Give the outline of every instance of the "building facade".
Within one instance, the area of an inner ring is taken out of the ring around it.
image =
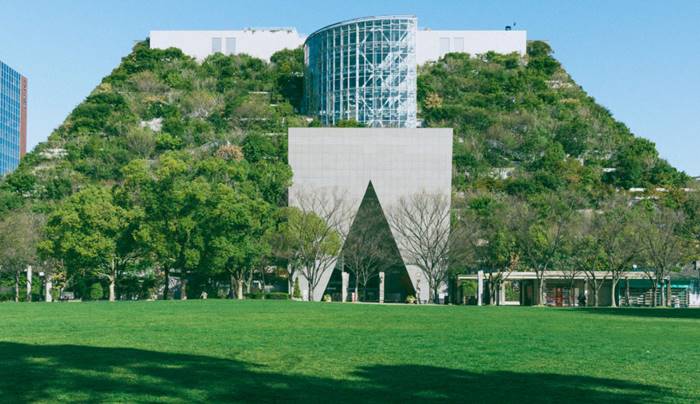
[[[504,30],[500,31],[419,30],[416,16],[394,15],[357,18],[326,26],[305,37],[292,28],[270,29],[248,29],[236,31],[150,31],[150,47],[161,49],[175,47],[200,61],[217,52],[228,54],[247,54],[269,61],[274,52],[304,46],[306,71],[303,109],[306,114],[317,117],[324,126],[333,126],[344,120],[354,120],[370,127],[400,127],[413,128],[417,126],[417,66],[437,60],[450,52],[462,52],[475,56],[491,51],[504,54],[515,53],[522,55],[526,53],[527,35],[525,31]]]
[[[370,127],[416,127],[416,43],[417,21],[414,16],[387,16],[355,19],[334,24],[323,28],[310,35],[305,42],[305,109],[309,114],[318,116],[324,125],[331,126],[342,120],[354,120]]]
[[[165,49],[172,47],[179,48],[186,54],[193,57],[201,62],[207,57],[216,53],[222,53],[227,55],[246,54],[268,61],[275,52],[285,49],[294,49],[300,47],[304,42],[305,37],[298,34],[295,28],[251,29],[242,30],[206,31],[150,31],[150,48]]]
[[[613,286],[612,273],[605,271],[597,271],[595,282],[584,272],[550,270],[544,273],[543,279],[539,279],[535,272],[514,272],[505,275],[500,282],[490,285],[489,274],[483,271],[473,274],[458,275],[456,290],[463,294],[457,299],[465,304],[524,305],[524,306],[541,305],[560,307],[611,306],[622,306],[646,307],[663,305],[667,300],[672,307],[700,307],[700,272],[689,270],[679,273],[675,273],[657,282],[657,294],[653,294],[652,285],[649,274],[643,271],[625,271],[620,273],[618,282]],[[544,300],[540,301],[538,293],[540,281],[543,281]],[[474,287],[464,289],[460,286],[466,283],[473,283]],[[464,290],[471,291],[465,294]]]
[[[16,71],[0,61],[0,175],[4,175],[14,170],[19,164],[21,158],[26,152],[27,130],[27,79]]]
[[[417,51],[416,62],[420,65],[439,59],[448,53],[467,53],[473,56],[493,52],[504,54],[516,53],[523,56],[527,53],[527,31],[506,30],[498,31],[494,30],[482,31],[448,30],[418,30],[416,47]]]
[[[290,128],[288,140],[289,164],[293,172],[293,184],[289,191],[289,205],[312,210],[322,216],[335,204],[342,203],[348,212],[338,223],[342,233],[350,233],[350,228],[363,201],[376,197],[380,209],[374,214],[386,216],[402,198],[409,198],[417,193],[439,194],[450,200],[452,171],[452,129],[394,128]],[[402,302],[406,295],[413,295],[423,302],[428,300],[429,293],[427,279],[416,266],[412,265],[404,250],[399,252],[404,267],[395,276],[387,279],[386,289],[393,291]],[[334,263],[325,268],[318,287],[313,290],[313,300],[320,300],[326,291],[334,271],[343,271]],[[300,283],[303,293],[310,294],[309,285],[300,277]],[[397,240],[397,234],[392,229],[392,237]]]

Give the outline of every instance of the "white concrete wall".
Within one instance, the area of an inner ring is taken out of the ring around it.
[[[293,171],[293,184],[290,189],[289,206],[298,206],[298,195],[305,193],[334,194],[339,195],[350,204],[353,217],[371,179],[380,202],[385,212],[398,202],[401,197],[408,197],[419,192],[440,193],[449,199],[451,195],[452,159],[452,129],[364,128],[289,128],[289,163]],[[420,290],[420,300],[427,300],[429,291],[425,278],[417,268],[408,266],[408,270],[415,288]],[[315,300],[320,299],[330,276],[331,267],[316,293]]]
[[[231,53],[226,47],[226,38],[236,38],[235,54],[243,53],[269,61],[272,54],[283,49],[293,49],[303,45],[305,38],[294,29],[245,29],[247,30],[199,31],[150,31],[151,48],[164,49],[171,47],[180,48],[184,53],[201,61],[212,54],[212,38],[222,38],[222,53]],[[416,37],[416,60],[419,65],[429,61],[435,61],[449,52],[464,52],[475,55],[492,51],[505,54],[516,52],[522,55],[526,53],[527,31],[493,31],[419,30]]]
[[[527,31],[476,31],[418,30],[416,40],[416,60],[419,65],[429,61],[436,61],[447,53],[454,52],[464,52],[472,55],[483,54],[489,51],[505,54],[515,52],[521,55],[525,55],[527,46]]]
[[[293,29],[274,29],[270,30],[254,29],[223,31],[150,31],[150,48],[163,49],[173,47],[181,49],[184,53],[201,61],[213,53],[212,44],[212,38],[221,38],[221,52],[225,54],[247,54],[268,61],[275,52],[285,49],[295,49],[303,44],[305,37],[300,35]],[[235,51],[227,48],[226,38],[235,38]]]

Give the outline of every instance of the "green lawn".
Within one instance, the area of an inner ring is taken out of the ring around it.
[[[35,304],[0,304],[0,396],[3,402],[26,401],[184,401],[427,402],[589,402],[602,401],[629,402],[669,401],[696,402],[700,396],[700,310],[566,310],[535,308],[497,308],[331,304],[269,301],[206,301]]]

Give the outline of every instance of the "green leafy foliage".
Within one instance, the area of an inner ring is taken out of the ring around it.
[[[553,51],[545,42],[529,42],[527,57],[489,53],[476,58],[463,54],[449,54],[439,61],[422,67],[418,79],[418,98],[424,125],[430,127],[452,127],[455,131],[454,160],[454,186],[457,191],[479,190],[500,191],[527,198],[547,192],[569,190],[587,197],[592,204],[611,196],[615,188],[648,187],[684,187],[689,177],[674,169],[658,155],[653,143],[633,136],[627,127],[613,118],[609,111],[597,104],[573,81],[552,56]]]
[[[104,294],[103,288],[101,284],[97,282],[91,285],[88,290],[86,297],[89,300],[100,300],[103,298]]]

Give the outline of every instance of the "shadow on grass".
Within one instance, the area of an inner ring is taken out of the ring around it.
[[[323,377],[271,372],[262,367],[237,361],[209,357],[155,352],[134,349],[108,348],[67,345],[32,345],[0,342],[0,396],[4,402],[51,401],[126,401],[131,402],[178,401],[311,402],[463,402],[566,402],[570,401],[593,402],[600,401],[631,402],[669,400],[675,398],[664,388],[611,379],[551,374],[528,374],[508,372],[479,373],[429,366],[367,366],[354,371],[350,380],[340,380]]]
[[[684,319],[700,319],[700,309],[696,308],[687,308],[683,309],[673,308],[647,308],[622,307],[618,308],[586,308],[574,309],[596,314],[615,315],[623,316],[646,317],[661,318]]]

